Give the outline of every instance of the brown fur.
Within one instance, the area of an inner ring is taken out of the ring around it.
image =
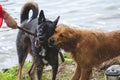
[[[100,65],[99,70],[104,70],[111,66],[112,65],[116,65],[114,64],[120,65],[120,56],[119,56],[117,57],[116,57],[107,61],[106,61]]]
[[[65,51],[70,52],[73,58],[76,62],[76,66],[77,66],[74,74],[72,78],[72,80],[89,80],[92,72],[92,68],[95,66],[100,64],[105,61],[113,58],[119,55],[120,55],[120,30],[119,30],[108,32],[95,31],[89,30],[82,30],[68,27],[67,25],[61,24],[59,25],[58,25],[56,29],[54,35],[48,40],[50,41],[51,39],[54,40],[53,46],[58,46],[65,50]]]

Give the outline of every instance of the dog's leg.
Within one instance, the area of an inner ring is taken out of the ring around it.
[[[41,47],[37,48],[36,48],[34,43],[35,43],[34,39],[32,40],[31,41],[32,45],[33,57],[34,62],[36,70],[37,78],[38,80],[42,80],[42,74],[44,65],[42,61],[42,57],[39,53],[43,50],[42,49]]]
[[[20,64],[19,66],[17,78],[17,80],[21,80],[22,68]]]
[[[41,56],[39,54],[35,54],[34,58],[36,58],[34,60],[36,61],[34,62],[36,67],[37,77],[38,80],[42,80],[42,76],[44,64],[43,64]]]
[[[24,64],[25,60],[27,56],[26,54],[25,56],[22,60],[22,61],[19,62],[19,66],[18,73],[17,80],[21,80],[22,78],[22,68]]]
[[[31,67],[29,71],[28,72],[30,79],[31,80],[35,80],[35,68],[36,70],[35,66],[34,62],[33,62]]]
[[[81,68],[81,76],[79,80],[90,80],[91,75],[92,71],[92,68]]]
[[[36,72],[35,64],[33,56],[34,56],[32,52],[32,49],[30,53],[32,56],[32,64],[30,70],[29,69],[28,74],[30,78],[30,80],[35,80],[35,70]]]
[[[52,80],[55,80],[56,79],[56,75],[58,70],[58,63],[57,63],[53,65],[52,66],[52,71],[53,77],[52,75]]]
[[[37,75],[38,80],[42,80],[42,76],[43,70],[44,65],[42,64],[40,65],[36,65]]]
[[[23,66],[28,53],[27,52],[27,47],[25,48],[21,48],[17,49],[18,53],[19,64],[19,68],[18,73],[17,80],[21,80],[22,74],[22,68]]]
[[[21,80],[22,78],[21,79],[22,75],[22,68],[24,64],[26,58],[28,54],[28,51],[29,53],[31,49],[30,45],[29,38],[28,38],[21,32],[19,32],[17,38],[16,43],[17,53],[18,57],[19,67],[18,71],[17,80]]]
[[[72,80],[79,80],[81,72],[81,66],[80,68],[79,64],[77,64],[76,67],[74,74],[72,78]]]

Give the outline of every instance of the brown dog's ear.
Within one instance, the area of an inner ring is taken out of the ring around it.
[[[59,16],[55,19],[54,24],[56,26],[59,20],[60,16]]]
[[[39,24],[46,21],[44,14],[44,11],[42,10],[41,9],[38,20],[38,24]]]

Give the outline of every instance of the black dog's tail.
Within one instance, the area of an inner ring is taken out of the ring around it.
[[[20,17],[21,21],[20,20],[21,23],[25,20],[29,18],[29,12],[31,9],[33,13],[31,19],[31,20],[37,17],[38,15],[39,10],[38,7],[37,3],[33,2],[27,2],[22,8]]]
[[[59,52],[62,62],[66,61],[65,60],[63,55],[62,52]]]

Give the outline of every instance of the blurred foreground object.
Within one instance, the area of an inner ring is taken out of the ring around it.
[[[106,78],[106,80],[120,80],[120,65],[113,65],[108,68],[107,69],[105,72]]]
[[[3,20],[3,10],[1,4],[0,6],[0,28],[2,26]]]

